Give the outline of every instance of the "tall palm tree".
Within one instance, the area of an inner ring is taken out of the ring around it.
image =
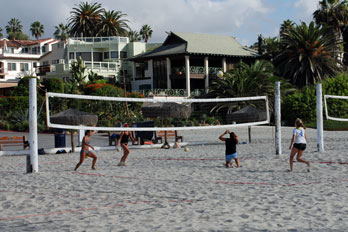
[[[44,27],[40,22],[36,21],[32,23],[31,26],[30,30],[32,34],[36,39],[37,40],[38,40],[40,36],[41,37],[44,32]]]
[[[151,37],[153,32],[153,31],[149,25],[145,24],[146,25],[143,25],[140,31],[140,35],[141,35],[145,42],[146,44]]]
[[[326,33],[333,35],[335,35],[337,40],[341,39],[341,35],[346,29],[348,25],[348,8],[347,1],[333,0],[323,0],[318,3],[320,8],[313,13],[313,17],[316,23],[320,25],[327,26],[331,29]],[[346,39],[344,45],[344,50],[348,52],[348,42]],[[348,65],[348,54],[344,54],[345,65]],[[333,54],[336,55],[338,54]]]
[[[308,25],[304,22],[301,24],[296,26],[283,34],[281,41],[282,50],[275,60],[276,63],[282,76],[291,80],[296,86],[301,87],[319,82],[327,77],[333,77],[340,69],[340,61],[332,54],[336,54],[339,42],[335,36],[332,36],[327,33],[327,28],[317,25],[313,21]]]
[[[65,25],[62,23],[61,23],[57,26],[55,26],[55,30],[56,29],[54,33],[55,38],[59,40],[64,41],[64,44],[69,37],[70,33],[70,28],[66,25]]]
[[[68,20],[68,25],[71,29],[71,36],[79,37],[82,36],[87,37],[91,37],[96,36],[97,30],[97,24],[98,26],[100,20],[101,14],[103,11],[100,4],[96,2],[95,3],[81,2],[78,6],[73,8],[73,9],[70,13],[71,15]]]
[[[280,31],[280,35],[281,37],[284,33],[290,31],[288,30],[292,28],[296,25],[295,24],[292,20],[287,19],[289,20],[282,21],[284,22],[281,24]]]
[[[14,18],[12,18],[8,23],[5,28],[6,28],[6,31],[8,35],[12,34],[13,35],[13,39],[16,39],[16,34],[22,33],[22,29],[23,27],[21,23],[18,19]]]
[[[97,35],[100,36],[127,36],[129,27],[127,23],[128,22],[130,22],[128,20],[123,18],[128,15],[126,14],[122,14],[122,12],[120,11],[116,11],[110,10],[112,11],[106,11],[104,10],[101,16],[101,18],[98,25],[98,31]]]
[[[131,43],[132,42],[136,42],[141,40],[141,38],[140,34],[136,31],[130,30],[128,33],[128,37]]]

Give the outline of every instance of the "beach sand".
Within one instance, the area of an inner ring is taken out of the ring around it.
[[[73,170],[79,158],[79,153],[74,153],[39,156],[39,174],[26,174],[26,156],[0,156],[0,177],[1,181],[0,196],[0,231],[346,231],[348,227],[348,142],[348,132],[325,132],[325,152],[320,153],[316,151],[316,130],[307,129],[308,145],[303,158],[311,161],[311,173],[306,172],[306,164],[294,163],[294,172],[288,173],[289,146],[292,128],[282,128],[282,155],[275,155],[274,134],[274,127],[252,127],[252,142],[237,147],[242,168],[224,168],[224,144],[216,139],[224,130],[182,131],[185,141],[191,144],[204,141],[205,145],[188,145],[189,152],[185,152],[183,147],[178,149],[132,149],[127,161],[127,167],[117,167],[122,153],[114,151],[98,151],[97,170],[91,170],[91,159],[87,159],[76,173]],[[247,128],[232,129],[239,135],[240,142],[248,140]],[[93,135],[90,142],[93,146]]]

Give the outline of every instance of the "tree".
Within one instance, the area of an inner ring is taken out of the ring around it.
[[[2,32],[3,30],[0,26],[0,38],[4,37],[3,36]]]
[[[285,33],[287,32],[295,26],[295,23],[292,21],[288,19],[288,20],[283,21],[282,25],[281,23],[280,32],[280,37]]]
[[[32,34],[36,39],[37,40],[38,40],[40,36],[41,37],[44,32],[44,27],[40,22],[36,21],[32,23],[31,26],[30,30]]]
[[[10,40],[29,40],[29,36],[28,35],[21,32],[9,32],[8,35],[7,39],[8,38]]]
[[[22,26],[20,21],[18,19],[14,18],[12,18],[8,23],[8,25],[6,27],[6,31],[9,36],[11,34],[15,37],[12,39],[16,39],[16,35],[19,33],[22,33],[22,30],[23,26]]]
[[[140,31],[140,34],[145,42],[146,44],[150,38],[151,37],[153,32],[150,26],[146,24],[144,25],[143,25]]]
[[[333,0],[323,0],[318,3],[320,8],[313,13],[313,17],[316,23],[323,26],[328,26],[329,29],[327,31],[328,34],[336,36],[336,40],[340,40],[343,32],[344,34],[347,29],[348,25],[348,10],[347,1]],[[348,42],[347,38],[343,35],[344,43],[344,51],[348,52]],[[348,66],[348,57],[346,53],[344,55],[344,63]],[[333,55],[337,56],[338,52]]]
[[[85,74],[86,67],[85,67],[83,59],[80,57],[78,57],[77,61],[73,62],[71,65],[71,69],[70,73],[72,74],[72,78],[71,81],[74,85],[78,86],[82,84],[85,80],[87,76]]]
[[[319,82],[327,77],[331,77],[340,71],[340,62],[335,55],[333,56],[337,50],[338,44],[339,42],[335,36],[330,36],[327,32],[327,28],[317,25],[313,21],[308,25],[303,22],[283,34],[281,40],[281,47],[283,48],[280,53],[275,59],[275,63],[278,67],[281,75],[286,78],[290,79],[296,86],[301,87]]]
[[[128,37],[131,43],[132,42],[137,42],[141,40],[141,38],[140,34],[136,31],[130,30],[128,33]]]
[[[59,40],[64,41],[65,44],[67,42],[65,41],[69,38],[70,32],[70,28],[66,25],[65,25],[62,23],[61,23],[57,26],[55,26],[55,30],[56,29],[54,33],[55,38]]]
[[[68,25],[71,29],[70,34],[71,32],[71,36],[79,37],[82,36],[87,37],[91,37],[96,36],[97,32],[97,27],[100,21],[101,14],[103,11],[100,4],[96,2],[95,3],[81,2],[78,6],[73,8],[73,9],[70,13],[71,15],[68,20]]]
[[[127,23],[128,22],[130,22],[126,19],[123,18],[128,15],[124,14],[123,15],[121,11],[116,11],[110,10],[112,11],[106,11],[104,10],[101,16],[101,19],[98,26],[98,31],[97,36],[127,36],[129,27]]]

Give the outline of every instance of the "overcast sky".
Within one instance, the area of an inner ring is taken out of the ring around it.
[[[167,35],[165,31],[182,32],[193,32],[198,33],[230,35],[236,37],[238,41],[244,45],[250,45],[257,41],[257,35],[261,34],[265,37],[274,36],[278,35],[280,26],[284,20],[290,19],[297,23],[302,21],[307,22],[312,21],[312,14],[318,7],[319,0],[99,0],[103,8],[110,10],[121,11],[127,15],[130,27],[134,30],[139,30],[142,24],[149,24],[153,30],[153,35],[149,42],[163,42]],[[45,28],[45,33],[42,38],[53,37],[54,27],[61,23],[67,23],[72,8],[79,4],[82,0],[0,0],[1,5],[0,10],[0,26],[3,30],[3,34],[6,36],[5,27],[12,17],[20,20],[23,26],[23,32],[31,36],[29,29],[31,24],[35,21],[41,22]]]

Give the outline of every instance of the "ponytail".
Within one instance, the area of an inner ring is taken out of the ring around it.
[[[306,127],[303,122],[300,118],[297,118],[295,121],[296,128],[302,127],[302,128],[306,129]]]

